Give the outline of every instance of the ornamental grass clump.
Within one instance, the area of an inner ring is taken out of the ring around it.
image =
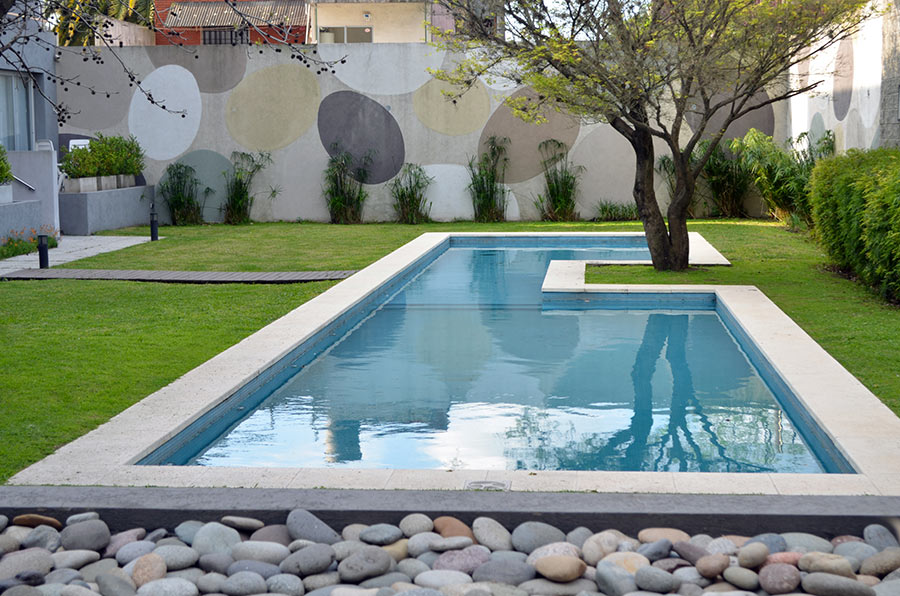
[[[555,139],[547,139],[539,144],[539,150],[542,156],[542,164],[545,180],[545,193],[537,198],[535,205],[541,213],[542,220],[551,221],[574,221],[578,219],[576,211],[576,202],[578,187],[578,177],[585,167],[572,164],[568,159],[568,148],[566,144]]]
[[[224,172],[226,183],[226,196],[222,209],[224,213],[224,224],[243,224],[250,223],[250,213],[255,197],[250,191],[254,177],[267,166],[273,163],[270,152],[262,152],[255,155],[250,153],[235,151],[231,157],[233,168],[231,172]],[[273,199],[281,192],[278,188],[270,187],[268,198]]]
[[[744,208],[744,201],[753,183],[753,173],[746,161],[735,156],[727,149],[723,149],[721,145],[716,145],[703,167],[701,175],[709,190],[709,199],[712,204],[711,215],[729,218],[739,218],[746,217],[746,212]],[[704,154],[708,149],[710,141],[702,141],[694,153]]]
[[[173,225],[194,225],[203,223],[203,208],[206,196],[212,190],[207,187],[204,191],[204,201],[198,200],[198,191],[200,183],[196,176],[195,169],[185,163],[175,162],[167,166],[163,178],[158,184],[156,189],[168,207]]]
[[[407,224],[416,224],[430,221],[428,215],[431,205],[427,201],[425,195],[427,189],[434,179],[428,176],[423,168],[419,164],[406,163],[397,177],[388,185],[394,201],[394,208],[397,214],[399,222]]]
[[[509,143],[509,138],[492,136],[487,139],[487,150],[481,154],[477,161],[474,157],[470,158],[468,165],[471,181],[468,187],[473,202],[475,222],[503,222],[507,197],[507,190],[503,183],[508,159],[506,155],[506,148]]]
[[[363,186],[368,178],[372,160],[371,154],[366,154],[358,163],[352,154],[335,145],[326,167],[323,191],[329,211],[331,223],[347,224],[360,223],[362,219],[362,207],[369,194]]]
[[[636,204],[632,203],[623,204],[605,201],[600,201],[597,205],[597,213],[594,221],[640,221],[640,215]]]
[[[4,146],[0,144],[0,185],[11,183],[13,179],[12,171],[8,159],[6,150]]]

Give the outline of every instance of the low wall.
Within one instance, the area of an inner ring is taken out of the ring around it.
[[[19,233],[28,232],[32,229],[38,230],[41,225],[41,202],[37,200],[32,200],[28,201],[18,201],[4,204],[0,204],[0,238],[7,236],[13,232]]]
[[[57,171],[57,153],[53,150],[38,150],[34,151],[14,151],[7,153],[13,174],[23,182],[16,181],[12,182],[13,190],[13,203],[38,201],[39,205],[39,212],[37,221],[33,222],[29,227],[48,226],[58,230],[59,226]],[[0,229],[6,226],[0,217]]]
[[[59,195],[60,226],[63,233],[69,235],[90,235],[99,231],[116,229],[124,227],[150,224],[150,204],[154,197],[154,188],[148,185],[128,188],[84,193],[64,193]],[[161,223],[165,223],[164,218],[161,212]]]

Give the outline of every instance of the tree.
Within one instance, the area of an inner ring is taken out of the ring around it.
[[[790,68],[852,35],[873,11],[864,0],[508,0],[438,0],[456,17],[456,32],[443,34],[443,44],[468,56],[455,69],[438,74],[442,78],[467,88],[480,76],[501,76],[534,88],[534,99],[520,97],[510,107],[525,119],[539,119],[542,109],[562,109],[588,122],[607,122],[631,144],[636,160],[633,193],[643,224],[655,269],[680,271],[688,266],[687,214],[697,178],[731,122],[755,109],[812,90],[818,82],[791,87],[788,75]],[[666,145],[674,164],[674,191],[665,220],[656,200],[653,183],[655,154],[654,139]],[[704,136],[710,138],[697,160],[690,157]]]

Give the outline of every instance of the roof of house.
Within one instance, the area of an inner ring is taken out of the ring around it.
[[[247,24],[259,26],[272,25],[300,26],[307,24],[307,3],[303,0],[249,0],[251,1],[213,2],[172,2],[164,23],[164,27],[239,27]]]

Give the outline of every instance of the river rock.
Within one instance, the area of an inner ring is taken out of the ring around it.
[[[133,596],[136,592],[136,587],[130,577],[122,573],[105,573],[97,576],[96,581],[100,594],[104,596]]]
[[[644,556],[650,561],[653,562],[668,557],[672,548],[672,542],[666,537],[656,541],[643,544],[635,551]]]
[[[691,536],[685,532],[676,528],[658,527],[642,529],[638,534],[637,539],[642,543],[651,543],[663,539],[667,539],[672,543],[691,540]]]
[[[120,548],[126,545],[143,539],[146,535],[146,528],[133,528],[115,534],[111,536],[110,541],[103,554],[103,557],[115,557]]]
[[[101,551],[109,544],[110,538],[110,532],[108,526],[104,521],[98,519],[84,521],[65,527],[60,534],[61,546],[67,550],[86,549],[90,550]]]
[[[283,545],[277,543],[260,541],[248,541],[250,540],[234,544],[231,548],[231,556],[236,560],[254,560],[269,563],[274,565],[278,565],[291,554],[289,548]]]
[[[209,572],[211,573],[206,573],[197,580],[196,584],[201,594],[216,593],[221,593],[222,585],[227,578],[227,576],[216,572]],[[301,580],[295,576],[291,576],[294,577],[302,584]]]
[[[191,582],[187,580],[179,578],[163,578],[154,580],[140,586],[137,593],[140,596],[197,596],[199,593],[197,586]]]
[[[748,540],[747,544],[759,542],[765,544],[768,549],[770,554],[788,550],[786,540],[781,535],[773,533],[764,533],[755,536]]]
[[[881,577],[899,568],[900,568],[900,548],[889,547],[865,559],[861,563],[859,571],[861,574],[874,575]]]
[[[692,566],[690,562],[676,557],[668,557],[670,558],[661,559],[652,563],[652,566],[663,570],[670,573],[674,572],[674,570],[683,567],[688,567]]]
[[[520,524],[513,530],[511,537],[514,549],[529,554],[541,546],[552,543],[565,541],[565,534],[557,528],[549,524],[543,522],[531,521],[527,521]]]
[[[336,571],[332,571],[308,576],[303,579],[303,584],[306,592],[310,592],[327,587],[327,586],[338,585],[340,581],[340,574]]]
[[[707,543],[704,548],[711,554],[715,554],[736,555],[738,551],[738,547],[736,545],[731,539],[725,537],[721,537],[712,540]]]
[[[294,509],[288,516],[286,524],[289,534],[292,539],[307,539],[319,543],[332,544],[341,540],[341,536],[330,527],[310,512],[304,509]]]
[[[411,537],[416,534],[432,531],[434,526],[431,518],[425,514],[419,513],[412,513],[405,516],[398,525],[406,537]]]
[[[537,560],[544,557],[557,555],[581,558],[581,552],[579,548],[567,542],[558,542],[545,545],[535,549],[532,553],[527,556],[526,561],[529,564],[534,565]]]
[[[343,527],[340,533],[343,540],[352,541],[360,541],[360,534],[368,528],[369,528],[369,524],[353,523]]]
[[[472,583],[473,579],[468,575],[459,571],[449,570],[432,570],[419,574],[415,579],[415,584],[427,588],[440,589],[441,587],[456,584]]]
[[[367,579],[359,584],[360,588],[366,589],[379,588],[386,588],[398,583],[408,583],[412,581],[408,575],[398,571],[392,571],[385,574]]]
[[[703,588],[709,586],[712,582],[699,574],[695,567],[684,567],[676,569],[673,573],[674,576],[683,582],[694,584]]]
[[[250,536],[249,540],[276,542],[285,546],[289,546],[293,541],[297,539],[292,537],[287,526],[279,524],[267,525],[253,532]],[[301,539],[307,539],[314,543],[317,541],[309,538],[302,537]]]
[[[313,544],[297,551],[290,555],[281,562],[279,566],[282,572],[301,576],[302,577],[319,573],[326,571],[336,558],[336,552],[332,546],[324,544]]]
[[[472,524],[472,531],[477,542],[493,551],[502,550],[512,550],[513,546],[512,542],[511,533],[501,524],[492,518],[486,517],[477,517]]]
[[[197,520],[187,520],[177,525],[174,529],[175,535],[186,545],[191,545],[194,539],[196,534],[205,524],[203,521]]]
[[[263,593],[267,591],[267,586],[264,578],[258,574],[251,571],[240,571],[229,576],[221,587],[222,593],[231,596],[246,596]]]
[[[538,578],[523,583],[517,587],[530,595],[542,595],[551,594],[557,596],[574,596],[583,592],[594,591],[596,586],[592,581],[584,579],[579,579],[566,583],[558,583],[542,578]]]
[[[770,552],[767,546],[761,542],[749,542],[741,547],[738,553],[738,564],[742,567],[753,569],[760,567],[764,563]]]
[[[261,561],[246,559],[236,561],[230,565],[226,571],[226,575],[230,576],[243,571],[248,571],[258,575],[265,579],[280,573],[281,571],[277,565]]]
[[[770,554],[763,563],[762,567],[772,564],[781,563],[796,566],[798,565],[799,561],[804,555],[805,553],[790,551],[781,552]]]
[[[672,574],[652,566],[646,566],[638,569],[634,576],[635,583],[639,589],[651,592],[663,594],[671,592],[678,588],[679,582]]]
[[[398,562],[396,569],[397,571],[406,575],[413,580],[420,573],[430,570],[430,567],[417,559],[408,558]]]
[[[266,584],[268,592],[272,593],[283,594],[286,596],[304,596],[305,590],[302,581],[299,577],[291,574],[277,574],[267,579]]]
[[[402,530],[396,525],[384,523],[380,523],[369,526],[359,534],[359,540],[372,545],[382,546],[394,543],[401,539],[404,535]]]
[[[342,581],[356,583],[365,579],[383,574],[389,570],[393,561],[390,555],[380,548],[373,546],[366,546],[342,561],[338,567],[338,572]]]
[[[436,560],[432,566],[432,569],[446,569],[460,571],[464,573],[470,574],[479,567],[490,560],[491,554],[489,549],[480,545],[474,545],[461,550],[450,551],[442,553]]]
[[[407,544],[408,553],[412,557],[417,557],[422,554],[431,550],[431,545],[442,538],[439,534],[432,532],[423,532],[413,535]]]
[[[29,548],[5,555],[0,561],[0,580],[11,578],[22,572],[29,571],[36,571],[45,576],[53,567],[53,560],[50,552],[42,548]]]
[[[841,576],[825,573],[811,573],[802,578],[802,586],[805,591],[816,596],[876,596],[874,589],[862,583]]]
[[[408,557],[408,538],[403,538],[393,543],[380,547],[390,554],[395,561],[399,561]]]
[[[700,558],[697,562],[695,566],[699,574],[708,579],[715,579],[729,566],[730,562],[729,556],[724,554],[711,554]]]
[[[786,594],[792,592],[800,584],[801,578],[800,571],[794,566],[782,563],[776,563],[763,567],[760,571],[758,576],[761,588],[770,594],[775,595]]]
[[[582,554],[583,558],[588,565],[594,566],[606,556],[617,551],[618,545],[621,539],[620,535],[610,531],[604,531],[593,535],[586,540],[582,546]]]
[[[7,534],[0,534],[0,558],[4,554],[9,553],[15,551],[19,549],[20,544],[18,540],[12,536]]]
[[[618,565],[630,573],[633,574],[641,567],[650,565],[650,561],[645,557],[635,552],[616,552],[608,555],[601,561]]]
[[[166,564],[167,570],[171,571],[186,568],[194,565],[199,560],[199,553],[189,546],[169,545],[164,545],[155,547],[153,552],[163,558]]]
[[[101,559],[82,567],[79,570],[85,582],[94,582],[98,574],[112,572],[119,567],[114,559]]]
[[[53,517],[31,513],[19,515],[14,517],[11,524],[17,526],[22,526],[30,528],[34,528],[41,525],[47,525],[59,531],[63,529],[63,526],[60,521]]]
[[[886,582],[882,581],[881,583],[871,586],[877,596],[900,596],[900,582],[896,581],[890,581]]]
[[[558,555],[551,555],[538,559],[534,564],[536,571],[549,580],[561,583],[567,583],[580,578],[588,566],[581,559],[574,556]]]
[[[235,561],[229,554],[222,552],[217,552],[201,556],[198,560],[198,564],[203,571],[225,574],[227,573],[227,568]]]
[[[265,526],[263,521],[253,518],[240,516],[228,515],[223,517],[218,521],[222,524],[242,532],[253,532]]]
[[[119,548],[114,557],[119,565],[123,566],[140,557],[153,551],[157,547],[156,543],[145,540],[138,540],[130,543],[126,544]],[[80,552],[94,552],[92,551],[77,551]]]
[[[851,557],[856,559],[860,562],[880,551],[864,542],[849,541],[837,544],[834,548],[833,553],[845,557]]]
[[[790,532],[780,534],[785,541],[787,546],[786,550],[795,550],[805,552],[814,552],[831,553],[834,547],[830,541],[809,533],[799,532]]]
[[[45,549],[52,553],[59,549],[61,545],[61,540],[59,531],[52,527],[47,525],[39,525],[33,529],[20,543],[20,547],[24,549],[36,547]]]
[[[52,559],[54,564],[54,568],[59,569],[64,568],[79,569],[100,559],[100,554],[92,550],[79,549],[77,550],[59,551],[52,554]]]
[[[845,557],[835,554],[819,552],[810,552],[802,556],[798,562],[798,566],[801,571],[810,572],[818,572],[831,573],[844,576],[855,580],[855,574],[849,561]]]
[[[330,545],[335,553],[335,559],[339,562],[343,560],[368,545],[359,541],[341,541]]]
[[[441,516],[433,520],[434,531],[439,534],[444,538],[461,536],[471,538],[474,544],[475,539],[474,534],[469,526],[457,518],[450,516]]]
[[[880,551],[887,548],[900,547],[897,539],[889,529],[880,524],[870,524],[864,528],[863,535],[865,542]]]
[[[481,565],[472,573],[472,577],[475,582],[494,582],[514,585],[518,585],[536,577],[536,571],[533,566],[523,562],[509,561],[499,561],[491,560]]]
[[[595,581],[601,592],[611,596],[621,596],[637,590],[637,586],[633,575],[618,565],[602,561],[597,564],[595,574]]]
[[[682,558],[688,561],[693,565],[701,558],[710,554],[706,549],[686,541],[680,541],[673,544],[673,550]]]
[[[453,550],[460,550],[473,545],[473,539],[466,536],[451,536],[449,537],[442,537],[431,542],[430,545],[430,550],[440,553]]]
[[[65,585],[59,592],[60,596],[96,596],[97,592],[93,591],[90,587],[80,585],[76,583]]]
[[[429,551],[425,553],[416,558],[420,561],[431,567],[437,559],[439,557],[439,553]]]
[[[137,559],[134,564],[131,575],[135,585],[139,588],[145,584],[159,579],[164,578],[167,570],[165,560],[158,554],[152,552]]]
[[[754,571],[740,566],[731,566],[724,570],[722,574],[725,580],[739,589],[751,591],[756,590],[759,586],[758,574]]]
[[[193,536],[192,546],[201,556],[214,553],[230,553],[231,548],[235,545],[241,542],[241,536],[237,529],[218,522],[210,522],[197,529]]]
[[[82,576],[78,570],[70,568],[62,568],[58,569],[55,569],[49,573],[43,578],[46,583],[60,583],[65,584],[77,579],[82,580]]]

